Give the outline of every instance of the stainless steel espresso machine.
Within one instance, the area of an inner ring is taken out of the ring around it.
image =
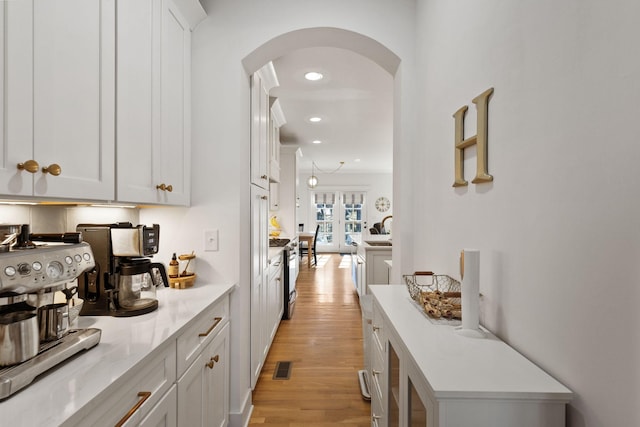
[[[158,223],[150,227],[142,225],[134,226],[130,223],[116,223],[114,224],[79,224],[75,230],[83,235],[83,240],[91,245],[96,261],[94,268],[83,273],[78,279],[78,296],[84,300],[80,315],[106,315],[120,317],[136,316],[154,311],[159,305],[154,293],[157,286],[170,286],[163,263],[152,263],[149,257],[158,252],[160,231]]]
[[[86,243],[81,242],[81,236],[77,233],[37,235],[29,233],[29,225],[0,225],[3,240],[0,244],[0,399],[4,399],[30,384],[36,377],[81,351],[92,348],[100,341],[101,333],[100,329],[71,329],[69,302],[74,293],[75,279],[85,271],[93,268],[95,263],[91,247]],[[68,302],[55,302],[56,296],[60,296]],[[53,243],[37,244],[33,241],[47,241]]]

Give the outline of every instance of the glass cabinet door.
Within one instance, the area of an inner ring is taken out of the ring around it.
[[[388,371],[389,375],[388,380],[388,388],[387,392],[388,404],[388,427],[400,426],[400,360],[391,342],[389,342],[389,362]]]
[[[419,394],[410,378],[408,379],[408,399],[409,397],[408,406],[408,414],[409,420],[408,425],[412,427],[423,427],[427,426],[427,409]]]

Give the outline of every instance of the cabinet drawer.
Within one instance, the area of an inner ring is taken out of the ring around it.
[[[380,400],[383,398],[384,382],[385,371],[384,360],[382,353],[375,349],[371,353],[371,382],[372,386],[371,389],[372,399],[375,393]]]
[[[125,375],[113,383],[90,404],[92,410],[87,415],[78,419],[70,425],[83,426],[90,425],[113,426],[122,422],[121,426],[138,426],[141,421],[163,397],[176,380],[176,344],[173,340],[153,357],[144,360],[142,365],[138,365],[131,370],[129,375]]]
[[[384,320],[378,308],[374,305],[372,320],[372,343],[375,347],[380,353],[384,353],[385,349],[384,344],[385,340],[384,329]]]
[[[178,379],[194,361],[203,349],[228,321],[229,313],[229,299],[227,295],[210,309],[203,313],[191,322],[183,333],[177,338],[177,375]]]

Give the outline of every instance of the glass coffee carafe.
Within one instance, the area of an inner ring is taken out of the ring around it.
[[[119,309],[129,312],[129,315],[134,315],[147,313],[155,310],[158,306],[158,302],[156,298],[156,286],[166,286],[168,282],[164,265],[160,263],[152,263],[148,258],[132,258],[120,261],[120,267],[118,285],[118,294],[117,298]]]

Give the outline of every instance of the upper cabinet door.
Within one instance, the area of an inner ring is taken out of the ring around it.
[[[121,2],[118,6],[117,59],[117,200],[124,202],[156,203],[159,199],[160,193],[156,186],[162,183],[156,180],[159,170],[160,147],[158,141],[160,137],[160,53],[162,4],[162,0],[137,0]]]
[[[18,2],[3,2],[0,6],[4,13],[5,39],[3,57],[5,74],[3,92],[5,112],[2,168],[3,182],[0,192],[7,195],[24,195],[68,199],[112,200],[114,196],[115,170],[114,166],[115,112],[115,0],[26,0]],[[37,163],[38,167],[31,170],[20,170],[15,166],[30,160],[31,166]]]
[[[190,71],[190,28],[174,3],[168,0],[134,0],[118,3],[118,44],[117,159],[118,169],[117,200],[123,202],[186,205],[190,203]]]
[[[263,78],[260,72],[252,74],[251,84],[251,183],[259,186],[268,190],[269,179],[268,174],[268,123],[269,101],[268,92],[264,85]]]
[[[172,192],[167,194],[167,201],[173,204],[189,205],[190,201],[191,127],[190,117],[191,33],[188,23],[175,4],[170,0],[165,0],[166,6],[163,11],[162,64],[162,71],[161,82],[162,94],[161,98],[162,110],[161,164],[163,180],[172,185]]]

